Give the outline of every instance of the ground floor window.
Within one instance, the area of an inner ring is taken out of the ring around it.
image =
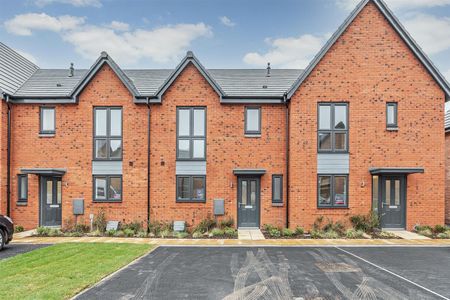
[[[348,207],[348,175],[319,175],[318,178],[318,208],[341,207]]]
[[[206,176],[178,175],[176,183],[176,198],[177,202],[205,202],[206,198],[205,192],[206,190]]]
[[[122,201],[122,176],[114,175],[99,175],[94,177],[93,181],[94,185],[94,201],[99,202],[118,202]]]
[[[18,202],[22,203],[26,203],[28,199],[28,176],[25,174],[19,174],[18,177]]]

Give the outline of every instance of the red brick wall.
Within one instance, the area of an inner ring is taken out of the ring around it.
[[[445,179],[445,200],[446,198],[445,205],[445,218],[446,224],[450,224],[450,133],[446,133],[445,136],[445,157],[446,161],[445,172],[446,172]]]
[[[213,199],[221,198],[225,200],[225,212],[236,220],[237,204],[237,178],[232,171],[236,168],[264,168],[267,172],[261,178],[261,225],[269,223],[281,226],[285,225],[285,207],[272,207],[271,201],[272,189],[271,184],[272,174],[285,174],[285,108],[281,105],[262,105],[262,134],[260,138],[248,138],[244,136],[244,105],[228,105],[220,104],[219,96],[194,66],[190,63],[163,96],[162,105],[152,106],[151,141],[151,218],[159,220],[184,220],[191,224],[195,224],[213,212]],[[207,110],[207,148],[206,203],[176,203],[176,176],[175,172],[176,162],[176,106],[205,106]]]
[[[290,143],[291,151],[290,212],[291,228],[298,224],[309,227],[320,214],[335,219],[348,220],[348,216],[354,214],[367,214],[371,208],[371,177],[368,171],[369,167],[425,167],[425,173],[407,176],[407,228],[409,229],[416,223],[428,224],[432,225],[444,223],[444,134],[442,129],[444,104],[444,94],[425,69],[374,5],[369,3],[325,56],[292,98],[290,127],[291,137]],[[350,152],[349,209],[317,209],[317,103],[321,101],[345,101],[349,103],[349,148]],[[386,105],[387,101],[397,101],[399,132],[386,132]]]
[[[7,183],[7,105],[0,95],[0,214],[6,214],[7,208],[7,195],[6,191]]]
[[[62,177],[63,221],[72,217],[72,198],[85,198],[85,222],[89,222],[89,213],[95,213],[101,208],[107,208],[107,219],[126,221],[141,220],[146,220],[147,162],[146,150],[147,142],[147,108],[142,105],[135,105],[131,95],[109,66],[104,66],[91,81],[81,94],[77,105],[56,105],[56,133],[54,137],[50,138],[39,137],[39,105],[14,105],[13,111],[12,154],[12,213],[16,223],[29,228],[37,226],[39,221],[39,187],[37,175],[29,175],[28,206],[17,206],[17,175],[21,168],[67,168],[67,173]],[[93,106],[123,106],[123,202],[103,204],[99,203],[92,203],[92,162]]]

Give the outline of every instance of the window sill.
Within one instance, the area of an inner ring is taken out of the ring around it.
[[[16,206],[26,206],[29,204],[26,202],[16,202]]]
[[[245,134],[244,137],[247,138],[261,138],[261,134]]]
[[[387,127],[386,130],[389,131],[397,131],[400,129],[397,127]]]
[[[272,203],[272,207],[282,207],[285,205],[282,203]]]
[[[55,137],[55,133],[39,133],[39,137],[42,138],[51,138]]]
[[[334,206],[330,206],[328,207],[317,207],[317,209],[349,209],[349,207],[347,206],[341,206],[343,207],[336,206],[332,207]]]
[[[176,200],[176,203],[197,203],[202,204],[206,203],[206,200]]]
[[[94,200],[91,202],[96,203],[122,203],[122,200],[106,200],[108,201],[104,200]]]

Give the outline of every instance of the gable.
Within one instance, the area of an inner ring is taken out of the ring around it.
[[[433,79],[445,93],[448,98],[450,95],[450,87],[447,81],[406,31],[394,15],[382,0],[362,0],[355,9],[328,41],[303,72],[289,90],[287,96],[289,100],[292,96],[311,74],[326,55],[348,30],[358,16],[369,6],[373,6],[382,15],[384,19],[396,33],[400,40],[402,40],[417,59],[423,66]],[[362,30],[369,30],[366,28],[359,28]],[[379,26],[379,24],[374,24],[371,26]]]

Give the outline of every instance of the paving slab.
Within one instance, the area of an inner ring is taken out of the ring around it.
[[[428,240],[431,238],[421,235],[420,235],[414,232],[403,230],[386,230],[386,231],[395,235],[403,239],[416,240]]]
[[[283,247],[160,247],[131,265],[76,297],[76,299],[272,299],[426,299],[448,299],[450,295],[450,287],[447,282],[450,277],[450,248],[419,248],[407,247],[393,248]],[[412,260],[416,262],[399,274],[395,273]]]

